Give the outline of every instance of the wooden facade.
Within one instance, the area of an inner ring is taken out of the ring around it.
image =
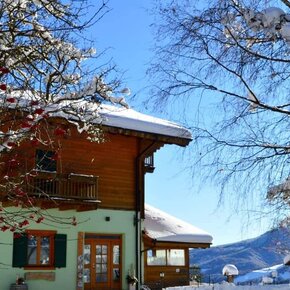
[[[48,199],[40,200],[42,207],[58,206],[63,209],[75,208],[82,210],[100,208],[126,210],[141,210],[144,216],[144,176],[146,172],[152,172],[153,164],[145,164],[144,159],[152,160],[154,152],[164,145],[157,136],[125,130],[119,130],[109,127],[104,127],[104,142],[98,143],[88,141],[86,133],[80,134],[73,125],[61,119],[55,119],[45,126],[41,133],[43,138],[54,138],[52,146],[43,146],[39,144],[31,144],[31,142],[24,142],[5,157],[1,171],[2,178],[7,175],[12,175],[16,171],[26,175],[30,172],[30,180],[26,189],[28,194],[32,194],[39,197],[46,197],[46,195],[40,195],[37,189],[44,187],[44,192],[51,197],[57,197],[57,202],[49,204]],[[36,153],[38,149],[49,150],[56,152],[56,172],[50,173],[35,170],[36,162]],[[83,180],[83,189],[72,192],[68,190],[72,188],[73,184],[80,184]],[[57,127],[63,129],[66,133],[60,136],[54,136],[54,131]],[[14,159],[17,155],[17,164],[12,166],[10,161]],[[6,194],[4,190],[1,200],[5,203]],[[49,187],[55,188],[54,192],[47,192]],[[161,140],[168,140],[164,136],[160,136]],[[39,185],[32,189],[35,184]],[[149,139],[144,139],[145,135]],[[58,193],[62,191],[62,196]]]
[[[148,286],[149,288],[154,289],[161,289],[165,287],[182,286],[189,285],[189,248],[185,245],[179,245],[166,244],[160,245],[155,246],[154,250],[161,250],[180,249],[184,250],[185,256],[185,265],[167,266],[147,265],[147,251],[144,252],[144,284]]]
[[[186,264],[181,267],[151,267],[145,267],[145,281],[142,272],[141,245],[142,241],[141,232],[141,221],[145,214],[145,174],[154,172],[154,153],[165,144],[174,144],[185,147],[191,140],[187,138],[177,137],[107,126],[102,127],[102,143],[92,142],[88,138],[87,132],[79,133],[74,125],[61,118],[49,118],[39,125],[37,134],[45,145],[33,140],[27,140],[16,146],[8,153],[3,155],[0,166],[0,199],[2,206],[18,206],[23,194],[31,200],[33,205],[44,209],[75,210],[80,212],[99,209],[105,212],[115,212],[117,216],[125,212],[131,215],[131,222],[130,228],[127,232],[130,242],[134,239],[134,245],[130,247],[130,262],[140,282],[159,281],[160,273],[164,273],[165,279],[161,280],[163,286],[176,285],[177,281],[181,285],[185,285],[188,280],[188,269],[189,265],[188,250],[188,245],[178,245],[177,249],[184,249],[186,256]],[[115,249],[119,247],[120,252],[119,256],[122,257],[122,248],[127,246],[121,242],[124,238],[122,229],[116,227],[114,222],[114,227],[110,234],[99,231],[95,225],[93,230],[82,229],[83,233],[78,233],[77,256],[81,257],[84,252],[84,246],[90,246],[92,250],[91,255],[95,257],[96,247],[107,248],[110,260]],[[115,269],[116,277],[110,272],[109,278],[113,281],[118,281],[104,286],[104,289],[123,289],[129,269],[123,268],[125,263],[128,268],[127,262],[122,264],[121,258],[117,271],[116,264],[108,264],[108,269]],[[83,283],[83,278],[77,278],[77,289],[96,289],[90,284]],[[52,164],[46,168],[41,168],[40,163],[45,164],[45,158],[41,154],[48,151]],[[78,259],[78,277],[82,275],[84,270],[94,271],[95,263],[88,264],[85,269],[80,269]],[[170,249],[171,245],[166,244],[160,245],[153,243],[156,249],[161,248]],[[8,176],[17,186],[9,188]],[[145,246],[152,248],[152,244],[148,244],[145,240]],[[107,220],[109,228],[110,215]],[[146,261],[147,253],[143,252]],[[128,258],[124,254],[124,259]]]
[[[206,248],[210,247],[210,244],[200,243],[190,243],[174,242],[158,241],[149,237],[143,233],[143,238],[144,248],[143,252],[144,260],[144,284],[149,286],[152,290],[157,289],[155,290],[161,289],[165,287],[169,287],[189,285],[190,281],[190,276],[189,269],[190,265],[189,256],[189,248]],[[184,253],[184,263],[177,265],[148,265],[148,255],[149,251],[159,251],[157,250],[171,251],[178,250],[182,250]]]

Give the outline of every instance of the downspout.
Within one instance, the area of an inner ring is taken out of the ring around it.
[[[140,181],[141,183],[140,176],[141,174],[144,175],[143,168],[143,162],[145,158],[146,155],[153,149],[156,144],[156,142],[154,142],[151,144],[140,153],[136,158],[136,185],[135,183],[136,189],[136,195],[135,216],[135,221],[136,253],[136,273],[138,281],[137,284],[137,289],[140,289],[141,278],[142,276],[142,264],[141,253],[142,255],[141,246],[141,216],[140,212],[141,208],[141,202]],[[143,190],[144,188],[144,183],[143,185]],[[145,179],[144,177],[143,182]],[[144,195],[144,190],[143,193]]]

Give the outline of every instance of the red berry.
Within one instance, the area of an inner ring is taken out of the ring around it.
[[[9,73],[10,72],[8,68],[2,67],[0,67],[0,73],[5,74]]]
[[[6,84],[0,84],[0,90],[6,91],[7,87]]]
[[[9,141],[8,143],[7,141],[7,146],[11,147],[15,147],[17,144],[14,142]]]
[[[30,145],[37,146],[39,144],[39,140],[35,138],[33,138],[34,139],[31,139],[30,143],[32,144]]]
[[[31,128],[31,124],[27,122],[22,122],[21,127],[24,128]]]
[[[5,232],[5,231],[9,229],[9,227],[5,225],[1,227],[1,231]]]
[[[54,134],[57,136],[62,136],[67,132],[63,129],[58,127],[54,130]]]
[[[44,109],[40,108],[39,108],[35,110],[34,113],[40,115],[44,112]]]
[[[23,236],[19,233],[14,233],[14,239],[22,238],[20,237]]]
[[[10,103],[15,103],[16,101],[16,99],[12,97],[10,97],[5,100]]]
[[[22,197],[26,195],[26,193],[22,190],[18,188],[16,188],[15,191],[16,195],[20,197]]]
[[[41,223],[44,219],[44,217],[39,217],[36,221],[36,223]]]
[[[16,231],[16,227],[14,226],[10,228],[11,233],[12,232],[15,232]]]
[[[32,100],[30,103],[31,106],[37,106],[39,103],[40,102],[36,100]]]
[[[42,116],[44,119],[48,119],[49,118],[49,114],[47,113]]]
[[[11,168],[15,168],[20,165],[19,161],[14,158],[12,158],[12,159],[8,161],[8,166]]]

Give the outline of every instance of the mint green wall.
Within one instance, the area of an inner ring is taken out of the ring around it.
[[[135,212],[129,211],[105,210],[97,209],[99,210],[84,212],[51,210],[47,211],[53,216],[58,216],[67,217],[76,216],[77,220],[82,222],[77,227],[58,224],[54,226],[49,226],[44,224],[45,220],[42,224],[31,224],[29,229],[56,230],[59,233],[67,234],[67,267],[53,270],[48,270],[45,272],[55,272],[56,276],[55,281],[35,280],[30,280],[26,281],[30,290],[48,290],[67,289],[72,290],[76,289],[76,278],[77,244],[78,232],[106,233],[117,234],[122,234],[122,241],[123,245],[122,252],[123,285],[122,289],[129,289],[126,280],[126,276],[133,263],[134,268],[136,261],[135,238],[135,233],[134,218]],[[10,232],[0,232],[0,272],[1,290],[10,290],[10,284],[15,282],[17,275],[23,277],[25,272],[39,272],[42,270],[25,270],[22,268],[12,268],[12,252],[13,234]],[[110,222],[105,221],[106,216],[110,217]],[[7,210],[13,210],[11,208]]]

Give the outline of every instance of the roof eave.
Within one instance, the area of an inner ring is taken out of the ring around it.
[[[102,128],[106,131],[115,134],[120,134],[124,135],[138,137],[153,140],[161,142],[168,144],[174,144],[182,147],[186,147],[192,140],[193,139],[188,137],[172,136],[159,134],[129,129],[117,127],[110,126],[106,125],[102,125]]]

